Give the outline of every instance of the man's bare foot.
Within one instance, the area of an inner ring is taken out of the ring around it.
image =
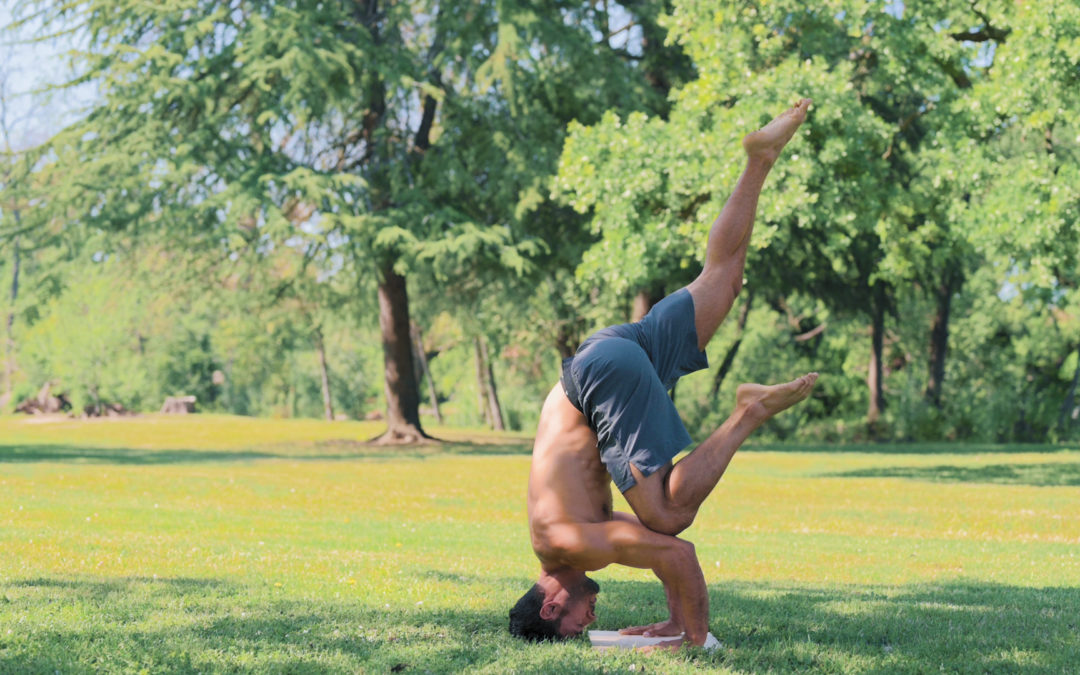
[[[782,113],[762,128],[745,136],[742,142],[744,149],[750,158],[766,160],[770,165],[775,162],[783,148],[789,141],[797,129],[805,119],[807,111],[811,103],[811,99],[803,98],[798,103]]]
[[[805,375],[790,382],[776,385],[744,384],[738,386],[736,393],[736,410],[741,410],[756,426],[782,411],[805,399],[811,392],[818,376],[816,372]]]

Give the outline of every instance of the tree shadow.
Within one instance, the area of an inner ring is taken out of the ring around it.
[[[379,609],[347,600],[313,600],[274,596],[273,591],[213,579],[130,577],[100,580],[34,578],[0,584],[0,623],[14,627],[17,623],[4,620],[6,612],[16,609],[19,630],[0,635],[0,672],[174,672],[457,672],[492,661],[498,654],[497,645],[508,642],[488,613],[465,609]]]
[[[73,444],[20,444],[0,443],[0,463],[63,463],[147,465],[198,463],[225,463],[267,460],[323,461],[427,459],[447,455],[475,455],[479,456],[526,455],[531,453],[531,445],[511,443],[501,445],[491,444],[450,443],[440,446],[406,446],[398,448],[366,445],[361,442],[344,440],[301,443],[263,445],[241,450],[154,449],[118,447],[84,446]]]
[[[756,451],[801,453],[841,453],[913,455],[944,454],[964,455],[979,454],[1014,454],[1033,453],[1040,454],[1078,451],[1077,445],[1032,444],[950,443],[862,443],[840,444],[754,443],[750,442],[739,452]]]
[[[1041,486],[1080,486],[1080,463],[1050,463],[1031,464],[1000,464],[970,467],[947,465],[927,467],[890,467],[856,470],[825,475],[829,477],[874,478],[898,478],[934,482],[959,482]]]
[[[327,457],[333,456],[394,458],[404,456],[423,458],[442,455],[527,455],[532,453],[532,440],[527,440],[500,442],[473,442],[450,440],[442,440],[437,444],[393,446],[374,445],[369,442],[349,439],[331,439],[313,442],[312,447]]]
[[[64,444],[0,444],[0,463],[35,463],[46,462],[69,463],[150,465],[179,463],[232,462],[282,458],[286,456],[269,452],[252,450],[234,451],[192,450],[177,449],[163,450],[117,447],[101,447]]]
[[[700,655],[700,665],[711,663],[744,672],[782,671],[869,672],[1001,672],[1066,672],[1080,662],[1080,588],[1028,588],[981,583],[950,582],[942,584],[893,587],[821,588],[759,584],[736,584],[710,588],[710,628],[725,648]],[[649,623],[667,615],[663,594],[641,582],[607,582],[612,609],[597,628],[611,629]]]
[[[452,599],[435,608],[399,601],[391,608],[350,599],[285,596],[275,589],[211,579],[131,577],[101,580],[36,578],[0,584],[0,622],[16,630],[0,637],[0,672],[102,672],[149,670],[153,672],[463,672],[620,672],[643,657],[634,653],[601,653],[591,649],[585,637],[558,644],[529,644],[508,636],[505,611],[531,581],[521,578],[490,578],[489,591],[506,609],[472,609]],[[724,645],[720,651],[651,655],[648,669],[660,672],[696,672],[718,666],[745,672],[839,671],[848,672],[1066,672],[1080,660],[1080,588],[1030,588],[982,583],[949,582],[935,585],[814,587],[802,585],[731,583],[710,586],[710,628]],[[667,615],[662,589],[655,581],[604,581],[595,629],[609,629],[652,622]]]

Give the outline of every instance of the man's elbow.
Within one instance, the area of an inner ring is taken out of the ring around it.
[[[693,543],[685,540],[680,539],[678,540],[679,545],[677,550],[682,562],[697,567],[698,563],[696,553],[696,549]]]
[[[582,555],[587,550],[587,543],[584,537],[574,528],[559,528],[550,533],[547,539],[545,548],[551,557],[564,560]]]
[[[675,539],[666,553],[663,559],[661,568],[654,571],[665,581],[665,577],[671,576],[680,578],[695,569],[699,569],[695,547],[691,542],[679,539]]]

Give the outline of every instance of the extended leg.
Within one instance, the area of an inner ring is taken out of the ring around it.
[[[738,387],[735,409],[730,417],[686,458],[647,477],[631,466],[636,485],[625,492],[625,497],[643,524],[656,531],[674,535],[691,525],[701,504],[715,486],[742,442],[768,418],[806,398],[814,386],[818,374],[811,373],[791,382],[770,386],[747,384]],[[759,195],[765,179],[781,151],[805,118],[810,101],[805,98],[760,130],[747,136],[742,142],[747,154],[747,167],[710,231],[703,272],[688,287],[695,304],[695,323],[699,349],[704,349],[731,307],[741,288],[747,250]]]
[[[749,435],[769,418],[806,398],[810,393],[818,377],[817,373],[810,373],[787,383],[769,386],[754,384],[740,385],[737,390],[735,408],[730,417],[703,442],[682,460],[646,477],[634,466],[629,467],[637,483],[623,494],[643,524],[657,532],[675,535],[687,528],[693,521],[702,503],[719,481],[736,451]]]
[[[802,99],[799,103],[783,113],[763,128],[745,137],[742,143],[747,154],[747,165],[720,214],[711,227],[703,271],[688,287],[695,303],[695,319],[699,348],[703,350],[731,308],[735,298],[741,289],[747,249],[751,234],[759,195],[769,171],[783,148],[803,121],[810,103],[810,99]]]

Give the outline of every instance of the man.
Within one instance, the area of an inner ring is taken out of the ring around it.
[[[704,645],[708,634],[708,597],[705,581],[692,544],[675,536],[688,527],[742,442],[768,418],[808,397],[818,375],[814,372],[782,385],[744,384],[737,388],[735,409],[729,418],[704,442],[673,466],[671,459],[691,441],[666,391],[683,375],[707,367],[705,347],[732,306],[742,284],[745,260],[758,198],[768,171],[804,119],[811,101],[805,98],[764,127],[743,139],[748,164],[710,232],[703,271],[690,285],[663,299],[641,322],[610,327],[593,334],[563,366],[563,376],[543,404],[534,446],[528,492],[528,513],[532,546],[542,565],[539,580],[511,611],[510,632],[529,639],[559,639],[580,634],[593,620],[598,585],[584,574],[614,563],[652,570],[663,583],[670,613],[667,621],[626,629],[624,633],[675,637],[663,646]],[[623,493],[635,514],[612,513],[611,480]]]

